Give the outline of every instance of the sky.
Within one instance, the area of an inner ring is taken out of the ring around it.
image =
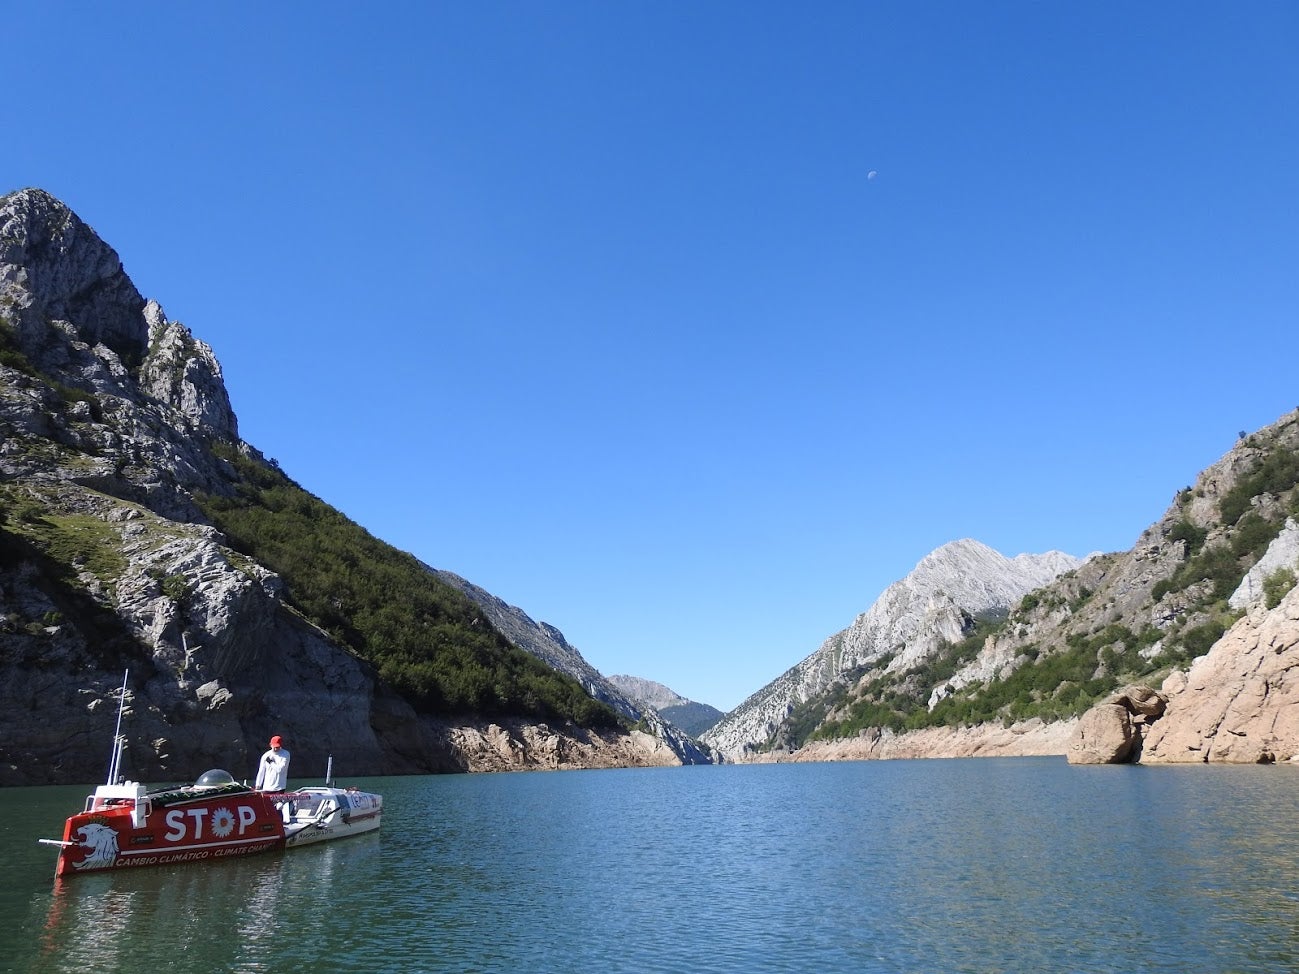
[[[116,249],[136,286],[215,350],[245,439],[371,533],[559,628],[598,670],[653,679],[726,711],[817,649],[940,544],[972,537],[1004,553],[1124,551],[1237,439],[1299,406],[1295,351],[1299,271],[1299,5],[1288,2],[716,2],[120,3],[50,1],[9,10],[0,73],[9,106],[0,192],[38,185],[63,200]]]

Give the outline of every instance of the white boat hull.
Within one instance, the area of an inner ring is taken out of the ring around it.
[[[356,790],[330,787],[312,787],[283,795],[285,803],[282,807],[285,818],[286,847],[291,848],[366,833],[380,828],[382,813],[382,796]]]

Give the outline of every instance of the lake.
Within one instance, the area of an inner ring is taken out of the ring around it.
[[[380,834],[210,866],[176,866],[53,881],[55,850],[35,840],[60,836],[64,817],[84,802],[85,787],[4,789],[0,836],[6,880],[0,886],[0,970],[44,972],[486,972],[1152,972],[1278,972],[1299,970],[1299,767],[1069,767],[1062,757],[703,767],[355,779],[343,782],[385,794],[385,820]]]

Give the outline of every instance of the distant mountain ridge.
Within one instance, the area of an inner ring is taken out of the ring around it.
[[[845,629],[829,637],[818,650],[748,698],[700,737],[703,743],[734,758],[765,744],[797,706],[823,693],[852,670],[872,665],[899,673],[934,651],[941,643],[959,640],[978,616],[1007,611],[1027,593],[1078,567],[1085,560],[1056,551],[1008,558],[981,542],[967,539],[947,543],[924,557],[907,576],[889,586],[870,608]]]
[[[1175,495],[1169,508],[1127,551],[1094,555],[1021,598],[1007,610],[969,619],[957,638],[942,638],[925,654],[904,640],[874,660],[844,670],[821,690],[775,711],[766,739],[726,753],[737,760],[828,760],[1068,753],[1071,760],[1212,761],[1291,761],[1299,759],[1299,721],[1295,717],[1295,673],[1299,671],[1299,601],[1299,413],[1297,409],[1252,434],[1241,433],[1230,450]],[[1144,752],[1139,742],[1154,721]],[[723,725],[703,737],[707,744]]]
[[[431,569],[445,582],[461,591],[484,610],[496,628],[515,644],[559,671],[574,677],[594,698],[607,704],[633,721],[642,722],[685,764],[711,764],[711,757],[690,738],[676,729],[689,730],[674,721],[656,704],[624,690],[617,677],[606,678],[587,662],[555,626],[534,621],[522,610],[451,572]]]
[[[724,714],[717,708],[690,700],[664,685],[648,679],[627,675],[613,675],[608,678],[610,683],[616,686],[632,699],[654,709],[672,724],[680,728],[693,737],[697,737],[716,723]]]
[[[678,706],[692,702],[664,684],[644,678],[622,674],[609,675],[609,681],[630,697],[656,709]]]

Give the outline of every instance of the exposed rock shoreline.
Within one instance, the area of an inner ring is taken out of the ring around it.
[[[629,733],[599,732],[572,726],[556,729],[548,725],[513,721],[466,727],[430,720],[429,729],[457,764],[452,770],[471,772],[493,772],[539,770],[572,770],[667,766],[679,766],[683,762],[662,739],[635,729]]]
[[[1235,622],[1207,653],[1194,660],[1187,671],[1176,670],[1163,681],[1158,691],[1145,687],[1133,687],[1097,705],[1083,717],[1069,750],[1070,763],[1121,763],[1135,760],[1145,764],[1221,763],[1269,763],[1299,760],[1299,589],[1293,589],[1272,609],[1255,600],[1247,614]],[[1290,544],[1284,535],[1279,544]]]
[[[1077,724],[1076,720],[1049,723],[1035,719],[1005,727],[998,723],[964,728],[930,728],[898,734],[885,730],[849,739],[813,742],[795,751],[759,753],[739,759],[736,763],[767,763],[941,758],[1049,756],[1064,755]]]

